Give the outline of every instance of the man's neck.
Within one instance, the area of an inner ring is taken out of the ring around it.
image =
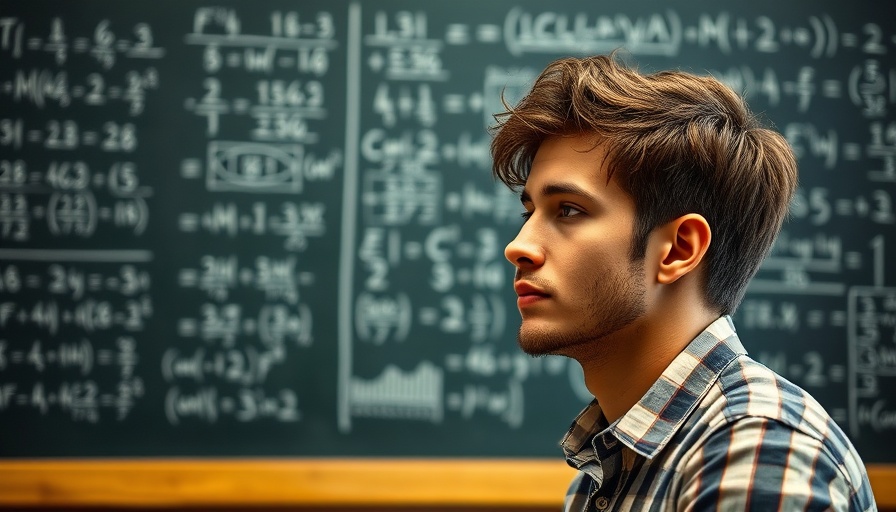
[[[691,314],[680,312],[665,315],[658,321],[651,322],[649,318],[642,319],[613,335],[611,339],[599,340],[593,345],[601,347],[591,352],[575,354],[574,358],[582,365],[586,386],[597,399],[606,418],[611,423],[623,415],[638,402],[680,352],[685,349],[697,335],[718,318],[718,314],[692,310]]]

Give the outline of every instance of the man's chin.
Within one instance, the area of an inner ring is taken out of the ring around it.
[[[561,336],[558,336],[557,331],[552,329],[531,327],[524,324],[519,330],[517,339],[520,349],[528,355],[535,356],[560,355],[565,344]]]

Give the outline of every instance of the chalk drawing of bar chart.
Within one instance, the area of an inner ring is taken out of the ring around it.
[[[373,417],[387,419],[403,419],[424,420],[438,423],[442,421],[444,411],[443,402],[443,370],[424,360],[413,371],[405,372],[393,365],[387,365],[379,376],[369,380],[353,377],[349,385],[350,407],[351,415],[358,417]]]

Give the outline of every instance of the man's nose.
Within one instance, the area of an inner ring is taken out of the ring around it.
[[[530,268],[536,268],[543,265],[545,256],[542,244],[539,242],[534,229],[530,222],[526,222],[522,227],[517,235],[506,247],[504,253],[507,260],[519,269]]]

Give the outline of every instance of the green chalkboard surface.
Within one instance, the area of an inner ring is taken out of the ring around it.
[[[872,1],[715,2],[601,1],[244,1],[7,0],[0,3],[0,458],[275,456],[553,457],[570,420],[590,399],[576,363],[560,358],[531,359],[516,349],[517,312],[503,249],[520,225],[518,198],[491,179],[488,128],[504,97],[516,101],[547,62],[562,56],[604,53],[620,47],[644,70],[676,68],[717,76],[744,94],[752,107],[786,136],[798,154],[802,182],[789,221],[734,319],[750,353],[813,393],[852,437],[867,462],[896,462],[891,440],[896,430],[896,23],[891,7]]]

